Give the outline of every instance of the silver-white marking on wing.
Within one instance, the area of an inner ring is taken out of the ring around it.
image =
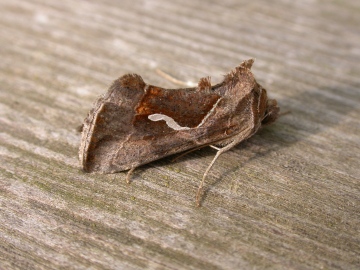
[[[174,119],[166,115],[162,114],[153,114],[148,116],[148,119],[152,121],[159,121],[164,120],[168,126],[174,130],[188,130],[191,128],[187,127],[183,127],[176,123]]]
[[[153,114],[148,116],[148,119],[152,121],[159,121],[164,120],[168,126],[174,130],[188,130],[191,128],[187,127],[183,127],[176,123],[174,119],[166,115],[162,114]],[[197,127],[197,128],[202,126],[214,111],[222,98],[219,98],[212,108],[202,120],[201,122]]]
[[[212,108],[203,119],[199,125],[196,127],[201,127],[206,121],[215,110],[218,104],[222,98],[219,98],[213,106]]]

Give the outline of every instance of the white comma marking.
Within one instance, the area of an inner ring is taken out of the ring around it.
[[[169,127],[175,130],[188,130],[191,128],[187,127],[183,127],[176,123],[174,119],[166,115],[162,114],[151,114],[153,115],[149,115],[148,118],[149,119],[152,121],[159,121],[164,120]]]
[[[162,114],[152,114],[148,116],[148,119],[152,121],[159,121],[164,120],[168,126],[174,130],[188,130],[192,128],[188,127],[185,127],[181,126],[172,118],[166,115]],[[203,119],[199,125],[195,128],[201,127],[212,113],[213,113],[218,104],[222,98],[219,98],[212,108]]]

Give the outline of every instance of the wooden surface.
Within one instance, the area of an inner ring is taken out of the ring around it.
[[[132,0],[118,1],[54,1],[36,0],[32,1],[0,0],[0,35],[0,258],[0,269],[303,269],[360,269],[360,89],[360,1],[313,0],[309,1],[226,1],[175,0],[143,1]],[[215,152],[206,148],[192,153],[172,163],[170,157],[144,166],[135,171],[132,185],[125,184],[126,172],[112,175],[86,174],[80,170],[77,155],[81,135],[75,131],[96,99],[118,76],[131,72],[141,74],[146,82],[172,88],[178,87],[154,72],[158,67],[180,80],[195,82],[201,77],[211,75],[214,83],[219,82],[224,74],[247,58],[257,58],[253,70],[257,79],[280,104],[282,111],[292,111],[247,141],[221,156],[211,171],[206,184],[208,189],[201,208],[195,208],[194,197],[198,183]]]

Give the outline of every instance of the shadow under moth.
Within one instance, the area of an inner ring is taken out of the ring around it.
[[[85,172],[92,172],[113,173],[128,170],[127,182],[134,169],[142,165],[161,158],[178,153],[210,146],[218,151],[204,173],[196,194],[196,202],[199,207],[203,187],[206,176],[218,157],[223,153],[255,134],[260,127],[277,119],[280,110],[275,99],[268,99],[266,91],[261,85],[257,83],[250,69],[255,60],[252,59],[245,61],[225,76],[221,83],[211,86],[210,77],[201,78],[196,88],[168,89],[146,84],[140,76],[135,74],[128,74],[121,77],[114,82],[106,93],[97,100],[84,122],[79,155],[81,166]]]

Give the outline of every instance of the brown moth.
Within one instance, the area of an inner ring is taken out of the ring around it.
[[[106,94],[99,98],[85,120],[83,127],[79,156],[82,168],[86,172],[92,172],[113,173],[128,170],[127,182],[132,171],[139,166],[164,157],[177,153],[208,146],[214,147],[218,151],[204,174],[197,191],[196,202],[199,206],[202,188],[207,174],[214,163],[220,155],[253,135],[263,125],[271,123],[277,119],[279,111],[276,100],[268,99],[266,92],[256,81],[250,69],[254,60],[250,59],[244,62],[228,74],[221,83],[212,86],[209,77],[200,79],[197,88],[167,89],[146,84],[140,76],[135,74],[128,74],[121,77],[114,82]]]

